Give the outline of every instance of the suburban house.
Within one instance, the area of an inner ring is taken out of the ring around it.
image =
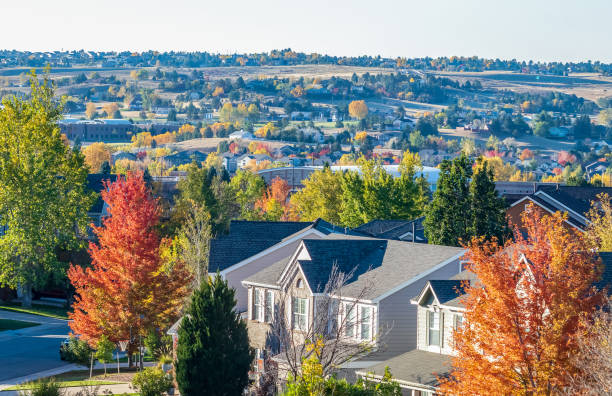
[[[448,278],[461,272],[461,259],[465,251],[461,248],[333,234],[329,234],[323,239],[302,239],[292,254],[242,281],[248,293],[247,325],[252,346],[257,352],[256,371],[264,369],[266,354],[272,355],[281,372],[284,361],[283,348],[288,348],[284,341],[277,338],[279,325],[291,331],[291,338],[303,342],[304,337],[326,331],[327,340],[335,339],[345,343],[370,343],[370,352],[354,357],[340,367],[339,374],[350,379],[355,379],[355,369],[366,369],[416,347],[416,308],[407,302],[431,279]],[[347,275],[346,281],[336,288],[330,288],[329,284],[337,274]],[[314,325],[320,331],[312,331]]]
[[[353,229],[353,231],[375,238],[399,240],[420,243],[427,243],[427,239],[424,234],[423,216],[409,221],[403,220],[373,220]]]
[[[477,282],[475,275],[468,271],[463,271],[449,279],[433,279],[427,282],[418,295],[409,301],[417,307],[417,314],[416,349],[402,354],[363,370],[356,372],[360,376],[381,380],[387,366],[401,387],[405,395],[416,396],[425,396],[434,395],[439,384],[438,378],[442,378],[450,373],[452,356],[456,353],[453,338],[453,331],[462,326],[465,309],[461,301],[465,294],[464,288],[465,282],[470,283]],[[603,273],[600,281],[595,284],[598,288],[608,287],[609,294],[612,283],[612,252],[601,252],[600,256],[604,265]]]
[[[606,193],[612,197],[612,188],[608,187],[584,187],[555,185],[551,186],[545,185],[539,185],[534,193],[525,196],[513,202],[507,210],[507,214],[511,223],[520,226],[522,213],[529,209],[529,204],[533,203],[537,209],[542,211],[547,214],[551,214],[560,211],[568,214],[567,225],[573,229],[584,232],[588,226],[589,222],[586,216],[591,207],[591,202],[597,200],[597,194]]]
[[[247,296],[247,290],[242,287],[241,281],[265,269],[280,260],[287,259],[295,250],[301,240],[307,238],[312,239],[323,238],[332,233],[344,233],[346,230],[319,219],[313,222],[273,222],[243,221],[233,220],[230,224],[229,233],[210,240],[209,261],[209,273],[213,274],[217,272],[228,281],[229,286],[235,289],[237,302],[236,309],[240,312],[246,312],[248,307]]]

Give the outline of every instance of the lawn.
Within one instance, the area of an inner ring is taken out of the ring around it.
[[[106,385],[111,385],[118,384],[118,382],[111,381],[89,380],[85,380],[81,381],[58,381],[60,388],[73,387],[89,386]],[[26,390],[33,389],[34,385],[35,384],[29,383],[26,384],[18,385],[4,389],[4,391],[15,390]]]
[[[0,331],[10,330],[14,330],[31,327],[39,325],[38,323],[14,320],[6,319],[0,319]]]
[[[57,307],[53,306],[41,305],[33,303],[31,308],[27,308],[21,307],[21,305],[17,303],[5,302],[0,303],[0,309],[9,311],[32,314],[37,315],[61,319],[68,319],[67,308]]]

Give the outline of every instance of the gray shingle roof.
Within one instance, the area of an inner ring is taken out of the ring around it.
[[[394,379],[398,380],[404,383],[422,385],[428,387],[435,388],[438,384],[437,377],[441,377],[448,375],[450,368],[451,356],[419,350],[416,349],[395,357],[373,366],[365,370],[360,370],[356,373],[360,375],[371,373],[377,376],[384,376],[385,367],[388,367]]]
[[[209,272],[221,271],[271,247],[288,237],[311,226],[313,222],[269,222],[247,221],[232,221],[230,224],[230,229],[228,234],[211,240],[209,256]]]
[[[353,231],[376,238],[398,240],[403,236],[409,233],[412,233],[414,227],[417,242],[427,243],[424,233],[423,221],[424,217],[421,217],[416,219],[408,221],[404,220],[373,220],[358,227],[353,229]]]
[[[459,302],[461,296],[465,293],[462,285],[463,281],[459,280],[449,279],[451,280],[430,280],[429,282],[440,304],[451,305],[453,306]]]

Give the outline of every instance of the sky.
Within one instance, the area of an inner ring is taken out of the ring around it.
[[[80,49],[114,51],[126,50],[137,51],[149,50],[204,51],[225,53],[266,52],[275,49],[291,48],[295,51],[343,56],[367,55],[388,57],[461,56],[542,61],[592,61],[612,62],[612,0],[313,0],[213,0],[120,0],[0,0],[0,48],[39,51]]]

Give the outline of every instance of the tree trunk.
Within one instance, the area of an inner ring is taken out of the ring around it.
[[[131,350],[128,349],[127,355],[128,357],[128,367],[131,368],[133,367],[132,353]]]
[[[27,308],[31,308],[32,306],[32,288],[31,284],[27,283],[21,286],[22,292],[22,296],[21,303],[22,307]]]

